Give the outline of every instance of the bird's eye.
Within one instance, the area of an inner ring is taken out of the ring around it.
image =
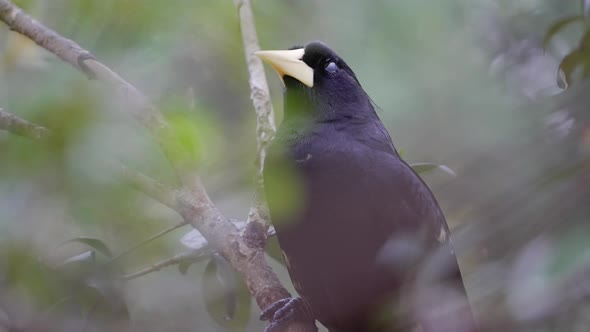
[[[333,61],[330,61],[326,63],[325,67],[325,71],[329,73],[335,73],[339,68],[337,64]]]

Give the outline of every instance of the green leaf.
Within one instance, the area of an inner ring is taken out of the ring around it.
[[[548,44],[555,35],[562,30],[568,26],[573,23],[578,22],[584,23],[584,18],[579,15],[574,16],[570,16],[559,20],[549,27],[543,41],[543,48],[546,49]]]
[[[220,255],[214,255],[207,265],[202,280],[202,285],[203,293],[207,310],[210,316],[220,325],[235,331],[243,331],[249,322],[251,311],[251,298],[245,283],[235,273],[229,264]]]
[[[572,80],[572,76],[577,67],[585,62],[585,56],[583,52],[579,50],[576,50],[565,56],[559,66],[557,80],[557,84],[560,88],[565,89],[571,84]]]
[[[410,166],[416,173],[421,174],[433,171],[434,170],[438,170],[449,175],[453,177],[456,177],[456,173],[449,167],[445,165],[438,164],[432,163],[419,162],[417,163],[410,164]]]
[[[187,96],[180,98],[172,97],[164,102],[161,106],[166,116],[169,125],[167,129],[161,131],[159,138],[169,157],[177,162],[186,165],[182,167],[193,168],[201,167],[219,159],[225,149],[223,137],[223,131],[221,127],[220,120],[215,117],[213,113],[209,111],[200,105],[196,104],[193,97]]]
[[[70,243],[75,242],[81,243],[87,245],[106,256],[106,257],[111,258],[113,257],[111,250],[108,247],[102,240],[96,238],[88,237],[79,237],[72,239],[65,242],[62,244],[66,244]]]

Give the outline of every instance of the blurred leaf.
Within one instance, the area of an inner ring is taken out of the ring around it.
[[[183,275],[186,275],[190,266],[191,264],[192,266],[192,262],[186,261],[187,262],[182,262],[178,264],[178,268],[179,272]]]
[[[121,281],[115,276],[107,274],[100,274],[88,279],[85,285],[86,287],[82,293],[85,295],[85,301],[90,304],[89,309],[93,315],[99,315],[103,318],[129,321],[129,311],[126,303]]]
[[[188,270],[192,264],[203,261],[207,259],[213,255],[210,251],[206,250],[195,250],[184,254],[184,256],[178,264],[177,266],[180,273],[184,275],[188,272]]]
[[[557,286],[549,276],[549,270],[552,258],[555,252],[555,244],[552,238],[545,235],[540,236],[526,244],[518,254],[513,264],[508,276],[507,302],[512,314],[521,320],[527,320],[531,321],[542,317],[548,313],[559,304],[560,299]]]
[[[562,30],[568,26],[573,23],[578,22],[584,23],[584,17],[577,15],[575,16],[570,16],[559,20],[549,27],[543,41],[543,48],[546,49],[548,44],[555,35]]]
[[[86,251],[86,252],[73,256],[65,260],[62,264],[63,265],[69,264],[72,263],[79,263],[81,262],[86,263],[90,262],[94,263],[95,261],[95,252],[93,251]]]
[[[164,131],[161,139],[167,150],[171,154],[171,158],[183,163],[188,167],[194,168],[205,165],[213,162],[220,157],[222,151],[225,151],[223,144],[224,133],[217,118],[203,106],[199,104],[187,94],[180,96],[174,96],[163,102],[161,107],[166,116],[169,123],[169,129]]]
[[[266,248],[266,252],[270,257],[274,259],[281,264],[281,265],[286,266],[282,250],[279,244],[278,239],[275,235],[275,237],[269,237],[267,240]]]
[[[576,50],[565,56],[559,66],[558,73],[557,83],[560,88],[565,89],[571,84],[572,76],[577,67],[585,62],[585,56],[581,50]]]
[[[16,246],[2,246],[0,252],[0,276],[2,280],[1,286],[19,290],[35,303],[42,307],[50,305],[54,303],[63,296],[64,289],[60,285],[60,276],[41,262],[29,249]]]
[[[210,316],[219,324],[227,328],[238,331],[243,331],[248,323],[250,318],[251,308],[251,299],[247,288],[242,279],[237,276],[229,264],[220,255],[214,255],[207,265],[202,280],[202,287],[207,310]]]
[[[417,162],[419,163],[414,163],[410,164],[410,166],[416,173],[421,174],[430,172],[434,170],[438,170],[444,173],[453,177],[457,176],[455,172],[450,168],[448,166],[439,164],[431,163],[423,163]]]
[[[63,279],[71,286],[76,285],[82,285],[86,283],[84,280],[90,276],[96,273],[97,266],[95,256],[95,252],[91,250],[71,257],[65,260],[56,267],[56,271],[60,276]]]
[[[52,313],[69,310],[70,313],[82,314],[79,310],[79,304],[75,297],[71,296],[65,296],[43,310],[43,315],[48,316],[52,314]]]
[[[200,160],[202,153],[202,144],[198,126],[188,117],[180,115],[169,116],[170,132],[170,136],[165,141],[168,147],[168,150],[174,152],[174,159],[196,166]]]
[[[267,159],[265,171],[265,187],[270,207],[273,212],[273,220],[282,220],[286,222],[290,220],[301,210],[304,187],[297,170],[291,163],[278,156],[272,159]]]
[[[208,243],[204,236],[196,229],[192,229],[183,236],[181,237],[180,242],[185,246],[191,249],[195,249],[196,250],[201,249],[207,245]],[[239,229],[237,230],[241,230],[246,226],[246,222],[240,221],[236,221],[232,220],[232,223]]]
[[[78,237],[73,239],[72,239],[65,242],[64,244],[75,242],[77,242],[82,243],[91,247],[97,251],[102,253],[104,255],[109,258],[112,258],[113,256],[111,251],[105,243],[101,240],[96,238],[88,237]]]
[[[183,236],[181,237],[180,242],[185,246],[191,249],[193,249],[197,250],[202,248],[206,246],[208,243],[204,236],[197,230],[196,229],[192,229]]]
[[[94,319],[115,321],[128,320],[129,315],[122,288],[123,282],[120,278],[119,270],[97,264],[95,250],[90,250],[67,259],[53,270],[59,277],[62,287],[61,299],[50,306],[47,310],[54,310],[65,301],[74,302],[67,306],[62,306],[65,311],[71,310],[72,304],[77,311],[86,312],[86,317],[96,323]],[[102,241],[92,238],[80,237],[67,242],[79,242],[101,250],[105,255],[110,252]]]
[[[9,32],[2,54],[0,58],[2,67],[9,69],[17,65],[27,68],[41,68],[47,65],[46,59],[47,55],[42,48],[37,45],[30,39],[16,32]]]
[[[37,0],[16,0],[18,1],[13,1],[14,3],[23,9],[27,10],[31,10],[34,9],[34,5],[39,1]]]

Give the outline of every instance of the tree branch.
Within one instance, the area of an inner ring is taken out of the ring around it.
[[[263,253],[266,245],[267,236],[266,231],[270,224],[270,217],[264,194],[263,172],[267,149],[276,131],[274,113],[270,99],[270,95],[262,61],[253,53],[260,50],[250,0],[233,0],[239,16],[246,61],[249,73],[249,83],[251,91],[251,97],[257,118],[257,154],[256,161],[257,173],[256,202],[249,212],[247,225],[243,237],[253,236],[257,238],[258,244],[262,249],[262,253],[257,256],[261,266],[268,266]],[[264,309],[276,301],[291,296],[286,289],[282,286],[274,273],[268,277],[272,279],[273,283],[268,285],[272,290],[274,298],[271,302],[264,303],[258,302],[260,308]],[[315,324],[309,323],[292,323],[284,330],[290,332],[304,332],[317,331]]]
[[[265,74],[263,63],[254,53],[260,49],[252,12],[250,0],[234,0],[239,16],[246,61],[249,73],[249,83],[251,91],[251,99],[256,112],[257,120],[257,144],[258,152],[256,165],[259,177],[262,177],[264,162],[266,155],[266,150],[276,131],[273,107],[270,98],[269,89]]]
[[[89,52],[73,41],[62,36],[40,23],[24,12],[10,1],[6,0],[0,0],[0,19],[6,23],[11,29],[29,38],[40,46],[51,52],[83,73],[90,79],[97,79],[115,87],[118,92],[128,100],[133,102],[137,107],[129,108],[133,116],[144,125],[153,129],[166,127],[166,125],[162,115],[148,100],[141,92],[105,65],[100,62]]]
[[[249,83],[251,91],[251,98],[256,113],[257,121],[257,146],[256,167],[257,171],[256,186],[256,204],[249,210],[248,222],[256,222],[261,223],[264,228],[270,226],[270,218],[263,192],[263,170],[267,149],[276,131],[273,107],[270,99],[270,95],[262,61],[253,53],[260,50],[250,0],[234,0],[234,3],[237,8],[239,16],[246,61],[249,74]]]
[[[167,140],[175,139],[175,135],[171,131],[168,124],[159,109],[140,91],[107,66],[99,61],[89,52],[73,41],[62,36],[34,19],[8,0],[0,0],[0,19],[13,30],[29,38],[38,45],[51,52],[84,74],[90,79],[95,79],[113,88],[117,93],[127,104],[125,108],[135,119],[151,131],[158,140],[163,151],[175,168],[177,175],[182,181],[185,186],[199,184],[193,179],[197,177],[189,172],[188,167],[172,156],[178,156],[178,151],[171,151],[176,145],[166,144]]]
[[[165,144],[165,139],[174,139],[174,133],[170,133],[169,126],[158,109],[137,89],[74,42],[61,36],[38,22],[7,0],[0,0],[0,20],[4,21],[10,28],[28,37],[40,46],[50,51],[91,78],[97,79],[115,87],[118,92],[130,102],[129,112],[160,140],[160,145],[172,163],[182,182],[182,189],[175,191],[176,209],[187,222],[200,231],[214,249],[222,255],[242,276],[252,294],[261,308],[266,308],[272,303],[290,295],[281,285],[277,277],[267,265],[264,258],[264,247],[267,229],[258,223],[249,223],[242,233],[220,212],[210,199],[202,185],[199,177],[179,161],[172,158],[175,154],[168,150],[174,145]],[[248,2],[239,7],[241,12],[245,6],[251,12]]]
[[[25,137],[35,140],[44,140],[50,135],[50,131],[46,128],[27,121],[18,117],[15,115],[5,111],[3,108],[0,108],[0,129],[5,130],[14,134]]]

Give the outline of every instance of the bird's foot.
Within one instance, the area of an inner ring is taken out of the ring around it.
[[[314,319],[310,309],[301,298],[286,298],[276,302],[262,312],[260,319],[264,321],[270,321],[270,325],[263,332],[281,332],[285,330],[287,326],[293,323],[303,323],[314,327],[308,332],[317,331],[317,327],[315,325],[315,319]]]

